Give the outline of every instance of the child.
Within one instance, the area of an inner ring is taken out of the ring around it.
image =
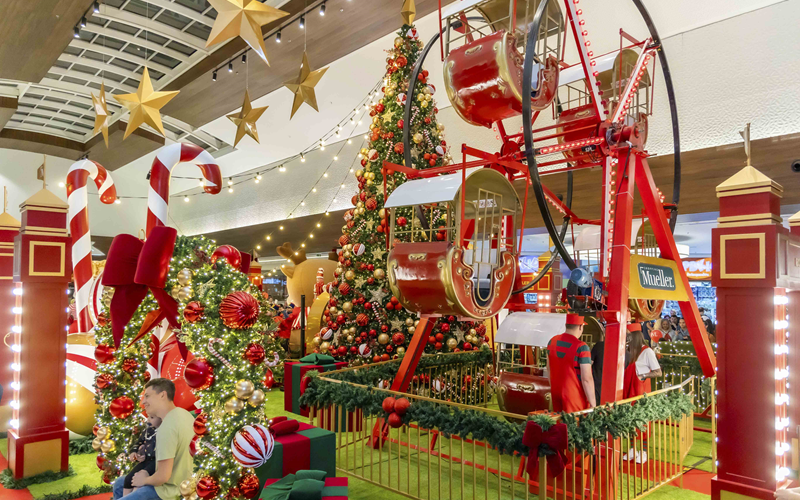
[[[156,467],[155,455],[156,437],[156,430],[161,424],[162,420],[158,417],[148,416],[147,421],[147,426],[140,435],[139,438],[132,448],[129,456],[129,460],[138,462],[126,476],[124,482],[123,496],[127,495],[133,491],[133,487],[131,482],[135,474],[141,470],[146,470],[151,476],[155,473]]]

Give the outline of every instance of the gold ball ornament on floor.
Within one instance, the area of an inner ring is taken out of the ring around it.
[[[381,333],[378,337],[378,341],[381,345],[385,345],[388,344],[389,340],[389,335],[385,333]]]
[[[255,389],[253,382],[243,379],[236,382],[235,387],[235,394],[236,398],[245,400],[249,398],[253,393]]]
[[[191,270],[187,268],[183,268],[178,272],[177,277],[178,282],[182,286],[186,286],[190,284],[193,276],[193,274]]]
[[[187,302],[193,295],[192,287],[190,286],[183,286],[185,287],[181,288],[178,294],[178,300],[182,302]]]
[[[92,447],[94,451],[100,451],[102,446],[102,441],[101,439],[97,437],[92,440]]]
[[[104,440],[101,446],[101,451],[104,453],[109,453],[115,450],[115,442],[112,440]]]
[[[229,414],[234,415],[238,413],[244,409],[245,403],[235,397],[233,397],[225,402],[224,407],[225,412]]]
[[[190,495],[195,492],[195,484],[190,478],[181,482],[179,486],[179,491],[182,497],[186,497]]]
[[[458,344],[458,342],[454,337],[453,339],[452,337],[448,339],[446,344],[450,350],[452,350],[456,348]]]
[[[254,407],[258,407],[264,403],[266,399],[265,393],[261,389],[256,389],[248,399],[248,404]]]

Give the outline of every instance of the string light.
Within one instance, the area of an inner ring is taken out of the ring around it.
[[[184,196],[184,202],[187,202],[187,204],[190,200],[188,196]]]

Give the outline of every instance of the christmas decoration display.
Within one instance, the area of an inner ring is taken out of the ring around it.
[[[261,27],[287,15],[288,13],[264,4],[256,0],[208,0],[217,12],[217,16],[206,43],[207,47],[229,40],[238,36],[269,66]]]
[[[108,148],[108,128],[110,117],[105,92],[104,83],[101,83],[100,91],[97,97],[92,92],[91,95],[92,103],[95,113],[95,121],[92,134],[95,135],[99,132],[103,132],[102,133],[106,147]]]
[[[150,235],[152,228],[158,225],[167,226],[167,221],[170,179],[172,170],[178,163],[187,162],[193,162],[199,167],[205,180],[204,185],[204,191],[211,194],[219,194],[221,187],[221,173],[216,161],[210,154],[200,147],[193,144],[183,143],[175,143],[163,147],[159,149],[152,164],[150,174],[150,189],[148,195],[148,201],[146,235]]]
[[[251,294],[244,292],[233,292],[225,297],[220,304],[219,314],[223,322],[227,327],[238,330],[252,327],[258,319],[259,308],[257,300]]]
[[[537,457],[547,457],[547,473],[552,477],[559,477],[566,466],[567,458],[566,452],[568,443],[567,432],[567,425],[563,423],[548,422],[548,424],[541,424],[528,419],[522,439],[522,443],[529,448],[529,453]],[[533,480],[539,480],[539,460],[531,459],[527,461],[526,468],[529,478]]]
[[[301,470],[311,469],[324,471],[331,477],[335,476],[336,462],[336,433],[296,421],[285,421],[277,425],[290,425],[289,429],[297,429],[287,433],[275,432],[274,445],[271,458],[254,471],[261,483],[268,479],[278,479]]]
[[[396,399],[390,396],[384,399],[382,403],[382,407],[384,411],[388,416],[387,421],[390,427],[395,428],[401,427],[403,423],[402,418],[408,410],[410,403],[407,398],[402,398]]]
[[[211,256],[211,260],[212,264],[221,258],[225,258],[228,264],[235,269],[240,270],[242,263],[242,254],[234,247],[230,245],[223,245],[214,250]]]
[[[274,439],[268,428],[258,424],[246,426],[236,433],[231,443],[231,451],[235,460],[243,467],[250,468],[260,467],[272,456],[274,445]]]
[[[187,364],[184,373],[184,378],[188,386],[194,389],[201,390],[209,388],[214,382],[215,378],[213,365],[212,365],[204,358],[195,358]]]
[[[309,416],[308,408],[302,408],[299,402],[301,394],[301,385],[306,376],[309,371],[324,372],[339,369],[347,366],[347,362],[337,362],[333,357],[320,354],[311,354],[297,361],[285,361],[284,366],[284,410],[304,416]]]
[[[69,206],[68,221],[72,243],[72,261],[75,286],[76,312],[79,332],[88,332],[92,324],[90,320],[88,310],[91,280],[93,274],[91,259],[91,238],[89,228],[88,205],[88,190],[87,183],[88,179],[92,179],[98,188],[100,201],[106,204],[112,204],[116,199],[116,188],[111,177],[103,166],[98,163],[88,160],[81,160],[71,165],[66,178],[66,187]]]
[[[310,105],[315,111],[319,111],[316,98],[315,87],[324,75],[328,68],[319,69],[314,71],[310,70],[307,53],[304,51],[299,76],[295,79],[284,83],[284,86],[290,90],[294,95],[290,120],[304,102]]]
[[[145,66],[139,84],[137,92],[129,94],[115,94],[113,97],[130,112],[126,129],[123,140],[143,124],[149,125],[163,136],[165,134],[159,110],[180,92],[179,91],[163,92],[154,92],[147,66]]]
[[[332,340],[314,339],[318,352],[328,352],[353,364],[359,364],[389,359],[405,351],[416,327],[417,317],[402,307],[390,291],[386,276],[387,237],[389,229],[389,210],[383,208],[385,197],[406,180],[405,174],[383,169],[383,161],[403,164],[402,133],[408,127],[417,139],[410,150],[416,167],[420,169],[447,165],[451,161],[442,136],[444,127],[436,122],[436,109],[432,96],[434,88],[427,85],[427,71],[421,72],[414,101],[410,124],[403,121],[403,100],[411,73],[422,47],[414,27],[407,24],[401,28],[388,55],[383,97],[369,110],[372,121],[368,134],[370,142],[361,152],[361,169],[355,172],[360,191],[353,197],[353,206],[344,215],[346,224],[339,242],[342,248],[331,288],[328,306],[323,315],[323,327],[332,333]],[[428,343],[425,349],[428,353],[463,350],[465,341],[475,350],[484,342],[468,334],[478,325],[471,322],[458,322],[454,316],[445,316],[436,321],[432,335],[441,335],[441,339]],[[437,226],[446,224],[446,213],[436,213],[432,223]],[[398,223],[412,219],[410,210],[398,214]],[[406,5],[406,10],[414,11],[413,2]]]
[[[290,474],[280,479],[266,479],[261,498],[265,500],[276,500],[287,497],[294,498],[304,498],[308,493],[309,481],[303,481],[309,479],[314,480],[315,489],[311,498],[322,500],[340,500],[348,497],[348,477],[327,477],[318,475],[319,471],[313,471],[301,470],[294,474]],[[320,484],[323,478],[325,483]]]
[[[236,147],[241,139],[246,135],[250,136],[256,143],[260,143],[256,123],[257,121],[268,107],[253,108],[250,99],[248,90],[246,89],[242,106],[241,111],[226,116],[237,128],[233,146]]]

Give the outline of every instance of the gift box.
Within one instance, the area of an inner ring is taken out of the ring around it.
[[[334,358],[330,356],[318,354],[311,354],[297,361],[288,361],[284,363],[284,409],[293,413],[307,417],[309,416],[309,412],[308,408],[302,409],[300,407],[299,400],[301,393],[300,387],[303,379],[308,371],[326,372],[346,367],[348,362],[336,362]]]
[[[313,469],[325,471],[328,477],[335,477],[336,461],[336,442],[334,433],[305,423],[300,422],[297,431],[289,434],[275,436],[272,456],[265,464],[254,470],[260,482],[264,483],[267,479],[278,479],[301,470]]]
[[[260,495],[260,500],[293,500],[297,499],[310,500],[344,500],[348,498],[348,479],[344,477],[325,477],[324,482],[318,479],[323,474],[319,471],[298,471],[297,475],[291,474],[281,479],[267,479]]]

